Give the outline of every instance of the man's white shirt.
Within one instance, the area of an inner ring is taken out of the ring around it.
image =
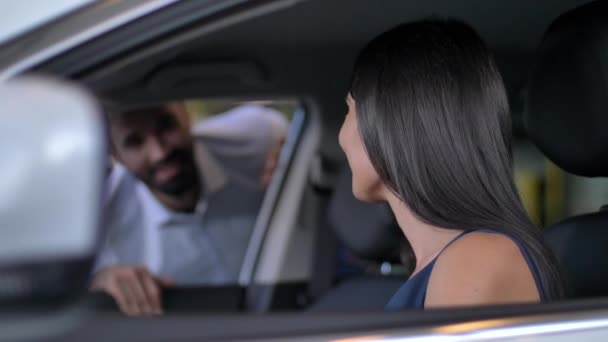
[[[105,203],[105,213],[106,241],[101,247],[95,267],[95,271],[111,265],[135,265],[144,266],[153,274],[173,279],[178,285],[219,284],[236,282],[240,268],[263,195],[260,190],[252,190],[229,179],[210,151],[200,144],[196,144],[196,158],[203,180],[204,193],[193,213],[180,213],[169,210],[160,203],[146,186],[120,164],[114,166],[108,178],[107,195]]]

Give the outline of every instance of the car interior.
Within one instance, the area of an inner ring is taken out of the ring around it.
[[[260,313],[294,312],[379,312],[412,270],[414,260],[390,210],[385,205],[361,203],[352,196],[350,171],[336,139],[346,111],[344,100],[355,55],[374,36],[400,23],[431,16],[459,18],[474,26],[494,51],[509,92],[513,116],[515,140],[531,144],[562,170],[564,180],[573,175],[597,180],[608,176],[608,138],[603,132],[608,111],[608,20],[608,3],[604,1],[575,0],[503,1],[385,1],[382,5],[363,0],[260,1],[238,2],[231,6],[192,1],[178,2],[158,13],[145,16],[36,66],[30,71],[58,76],[85,84],[98,98],[130,106],[188,99],[290,100],[298,103],[300,116],[296,116],[281,156],[282,164],[266,194],[246,255],[238,284],[167,289],[164,295],[169,320],[171,314]],[[608,296],[608,234],[603,225],[608,224],[607,197],[598,197],[595,211],[573,216],[565,210],[554,222],[543,221],[545,239],[556,255],[564,272],[568,300]],[[86,307],[97,312],[118,312],[110,297],[99,294],[86,294]],[[540,203],[547,206],[550,182],[541,176]],[[92,255],[73,269],[89,265]],[[457,319],[447,313],[444,320]]]

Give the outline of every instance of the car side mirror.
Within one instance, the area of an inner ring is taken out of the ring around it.
[[[17,309],[19,313],[27,313],[29,309],[57,310],[66,307],[86,291],[90,268],[98,240],[103,181],[107,158],[103,120],[100,109],[91,95],[73,84],[42,78],[27,77],[0,84],[0,101],[3,105],[0,122],[0,312],[10,313]]]

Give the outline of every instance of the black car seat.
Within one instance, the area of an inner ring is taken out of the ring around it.
[[[408,245],[399,228],[391,211],[387,205],[365,203],[358,200],[352,195],[352,173],[346,168],[337,180],[328,210],[328,218],[330,225],[339,241],[361,260],[381,262],[399,260],[403,251]],[[346,279],[320,297],[309,309],[316,311],[382,310],[391,297],[408,277],[404,276],[373,274],[363,274]]]
[[[539,50],[537,62],[532,72],[525,104],[525,124],[530,137],[546,155],[550,159],[566,171],[577,175],[589,177],[608,177],[608,2],[597,1],[564,14],[552,24],[546,33]],[[608,210],[600,210],[596,212],[567,219],[546,229],[545,237],[561,264],[565,278],[567,295],[572,298],[579,298],[608,295]]]

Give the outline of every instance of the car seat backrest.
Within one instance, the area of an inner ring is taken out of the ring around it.
[[[582,176],[593,177],[608,177],[608,95],[608,2],[597,1],[566,13],[553,22],[542,41],[528,87],[525,104],[525,124],[531,140],[554,162],[566,171]],[[560,261],[566,282],[566,290],[569,296],[577,298],[608,295],[608,211],[601,211],[571,218],[547,228],[544,237]]]
[[[567,283],[566,293],[572,298],[587,298],[608,295],[608,213],[605,209],[599,212],[573,217],[549,227],[545,233],[545,239],[559,259],[564,277]]]
[[[384,204],[374,204],[361,202],[354,197],[352,190],[352,175],[347,166],[341,173],[337,180],[332,197],[329,204],[328,215],[329,224],[340,242],[359,258],[369,261],[378,262],[391,261],[411,263],[414,258],[407,253],[399,254],[408,250],[408,245],[389,207]],[[345,279],[317,299],[310,310],[318,312],[325,311],[332,311],[336,312],[382,310],[396,291],[408,277],[405,276],[370,274],[365,272]],[[409,256],[407,260],[399,260],[401,256]]]

